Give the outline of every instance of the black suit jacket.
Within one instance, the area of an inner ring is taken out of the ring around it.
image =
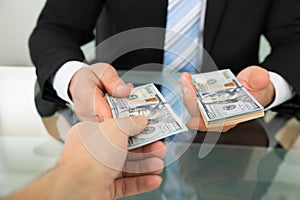
[[[300,0],[208,0],[205,20],[204,35],[204,46],[219,68],[230,67],[235,74],[245,67],[251,65],[260,65],[283,76],[296,90],[299,95],[300,93]],[[109,37],[126,30],[142,27],[165,27],[166,22],[167,0],[48,0],[41,14],[36,27],[31,35],[29,43],[32,60],[37,69],[38,81],[41,87],[44,98],[57,102],[64,103],[57,95],[51,84],[53,76],[62,64],[70,60],[84,61],[85,57],[79,47],[95,38],[93,30],[97,25],[96,39],[98,43]],[[163,55],[162,50],[146,49],[126,53],[111,63],[118,69],[128,69],[144,63],[162,63]],[[258,62],[259,39],[263,33],[272,46],[272,52],[262,64]],[[110,51],[109,47],[102,52],[98,52],[100,56],[100,61],[106,61],[106,57]],[[157,36],[163,48],[164,35]],[[145,35],[144,38],[151,38],[151,35]]]

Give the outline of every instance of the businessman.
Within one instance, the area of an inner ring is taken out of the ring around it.
[[[300,71],[300,58],[298,54],[300,46],[300,2],[296,0],[283,1],[279,0],[196,0],[184,2],[184,0],[154,0],[150,1],[130,0],[121,1],[113,0],[92,0],[87,2],[82,0],[48,0],[40,16],[38,23],[31,36],[29,44],[32,59],[37,69],[38,80],[44,98],[62,104],[69,102],[74,104],[74,109],[84,120],[101,121],[111,117],[111,112],[103,94],[107,92],[118,97],[123,97],[128,95],[132,86],[123,82],[118,76],[115,69],[130,69],[146,63],[160,63],[165,66],[169,62],[168,57],[162,49],[167,46],[168,35],[144,35],[144,39],[155,37],[162,48],[158,49],[145,48],[129,52],[112,61],[107,56],[116,47],[112,46],[101,49],[97,63],[90,65],[84,62],[85,58],[79,47],[95,38],[93,30],[96,28],[96,40],[98,44],[110,37],[127,30],[144,27],[159,27],[177,31],[192,38],[196,42],[203,45],[205,49],[220,69],[229,67],[243,84],[263,106],[270,108],[279,105],[293,97],[299,98],[300,82],[298,75]],[[188,126],[201,130],[205,130],[196,102],[188,73],[184,73],[179,81],[183,88],[185,102],[192,102],[186,107],[192,116]],[[270,43],[272,50],[271,54],[260,64],[258,60],[259,41],[261,34],[265,36]],[[179,17],[179,13],[186,13],[197,18],[183,21],[179,19],[189,19],[185,16]],[[174,28],[175,21],[180,21],[179,29]],[[192,32],[193,24],[197,24],[196,32]],[[188,69],[182,68],[178,72],[190,72]],[[232,127],[224,127],[225,131]],[[192,1],[196,5],[191,5]]]
[[[147,126],[147,119],[144,117],[135,117],[133,118],[124,118],[115,120],[111,119],[101,123],[82,122],[73,127],[69,132],[61,158],[55,166],[39,179],[18,192],[8,197],[9,200],[30,199],[54,199],[58,200],[73,199],[114,199],[150,191],[159,187],[162,181],[158,175],[162,170],[164,166],[162,159],[166,153],[165,145],[161,142],[156,142],[144,147],[127,152],[128,137],[139,133]],[[95,139],[98,146],[93,148],[90,143]],[[100,152],[105,152],[102,156]],[[109,161],[109,157],[114,159]]]

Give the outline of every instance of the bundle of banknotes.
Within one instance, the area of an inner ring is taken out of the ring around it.
[[[235,124],[264,116],[264,109],[248,91],[242,86],[234,75],[229,69],[192,75],[193,83],[196,89],[197,97],[199,108],[206,126],[207,127],[219,127],[227,125]]]
[[[220,127],[228,125],[235,124],[264,116],[264,109],[248,91],[242,86],[234,75],[229,69],[211,72],[192,75],[193,83],[196,90],[199,108],[206,127]],[[129,144],[128,149],[133,149],[153,142],[181,132],[187,131],[187,128],[177,116],[174,112],[171,107],[158,90],[153,83],[133,88],[130,95],[126,98],[116,98],[106,94],[107,100],[112,110],[113,117],[118,118],[130,116],[145,115],[148,119],[148,126],[138,135],[129,138]]]
[[[118,118],[130,116],[145,115],[148,119],[148,126],[138,135],[129,138],[129,144],[128,149],[133,149],[153,142],[167,137],[178,133],[183,132],[188,130],[186,126],[182,123],[174,112],[171,107],[158,90],[153,83],[133,88],[130,95],[126,98],[116,98],[106,94],[107,100],[112,110],[113,117]]]

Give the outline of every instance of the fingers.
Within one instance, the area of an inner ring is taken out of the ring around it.
[[[98,81],[96,76],[94,76],[93,72],[92,74],[88,68],[82,68],[74,75],[70,84],[70,91],[72,95],[72,100],[74,104],[73,108],[78,115],[83,118],[87,117],[88,118],[96,116],[96,113],[94,109],[95,107],[95,101],[94,97],[97,90],[97,85],[96,87],[97,81]]]
[[[100,122],[110,118],[112,118],[112,112],[110,107],[106,99],[106,98],[103,93],[100,89],[96,88],[94,99],[95,102],[93,106],[94,106],[94,110],[95,110],[98,122]]]
[[[189,128],[193,129],[197,129],[201,131],[207,131],[207,129],[204,122],[202,118],[196,117],[194,117],[190,119],[187,125],[188,125]]]
[[[147,174],[157,174],[161,173],[164,167],[164,163],[162,159],[155,157],[151,157],[153,158],[149,158],[141,160],[127,161],[125,164],[123,172],[125,172],[124,176],[135,176]]]
[[[164,166],[164,162],[161,160],[166,156],[167,150],[166,146],[163,142],[158,141],[142,147],[132,150],[128,153],[127,160],[124,167],[124,172],[123,176],[135,176],[149,174],[158,174],[162,172]]]
[[[114,198],[116,199],[141,193],[148,192],[149,192],[156,189],[160,186],[162,182],[162,178],[156,175],[145,175],[147,176],[132,177],[119,179],[115,181],[115,196]]]
[[[161,158],[161,159],[165,157],[167,153],[167,148],[165,144],[162,142],[159,141],[155,142],[145,146],[143,146],[139,148],[131,150],[130,151],[128,154],[128,160],[137,160],[144,159],[152,157],[156,157]]]
[[[192,81],[190,74],[186,73],[183,73],[178,81],[181,85],[183,93],[183,101],[186,108],[192,117],[200,117],[200,112],[198,106],[196,94]]]
[[[206,127],[206,126],[202,118],[191,118],[188,123],[188,127],[192,129],[197,129],[204,132],[204,131],[213,132],[225,132],[229,131],[229,130],[237,125],[237,124],[223,126],[221,127]]]
[[[115,97],[125,97],[129,95],[131,90],[133,86],[131,83],[126,84],[118,75],[116,70],[110,65],[105,63],[98,63],[91,66],[92,70],[98,78],[100,82],[99,83],[99,87],[104,86],[105,90],[111,95]]]
[[[192,82],[192,78],[190,74],[185,72],[183,72],[178,82],[181,84],[183,93],[183,100],[186,108],[190,114],[191,118],[188,123],[188,127],[192,129],[196,129],[201,131],[205,131],[220,132],[218,131],[226,132],[235,126],[236,125],[231,125],[220,127],[206,127],[206,126],[201,115],[197,100],[196,92]]]
[[[133,86],[132,84],[125,84],[119,76],[114,68],[108,64],[104,63],[97,63],[87,68],[83,68],[76,72],[72,78],[70,83],[69,90],[71,94],[75,112],[84,120],[95,121],[102,121],[112,117],[111,109],[105,97],[105,93],[107,92],[111,95],[117,97],[125,97],[129,95],[131,90]]]
[[[192,84],[192,78],[190,74],[186,72],[184,72],[180,75],[182,76],[180,77],[184,79],[179,79],[179,83],[181,83],[181,81],[186,81],[191,84]]]

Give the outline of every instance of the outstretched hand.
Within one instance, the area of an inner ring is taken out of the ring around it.
[[[128,118],[110,119],[100,123],[88,122],[81,122],[72,127],[68,134],[61,157],[55,167],[50,170],[42,177],[18,192],[8,197],[9,200],[32,199],[42,200],[47,199],[63,200],[68,199],[76,200],[85,199],[114,199],[151,191],[158,188],[162,182],[162,178],[157,175],[164,169],[164,163],[162,159],[166,156],[166,146],[161,142],[155,142],[145,146],[129,151],[127,151],[128,145],[128,137],[138,134],[146,127],[148,122],[145,117],[126,117]]]
[[[258,66],[250,66],[241,71],[237,76],[237,77],[240,82],[256,99],[261,105],[265,107],[270,104],[273,100],[275,96],[275,92],[274,87],[270,79],[268,71]]]
[[[162,181],[158,174],[161,173],[164,166],[162,159],[166,154],[166,146],[161,142],[157,142],[132,150],[128,152],[128,137],[139,134],[148,124],[147,118],[140,116],[106,120],[101,123],[83,122],[76,125],[71,129],[66,140],[64,151],[57,165],[58,167],[63,166],[70,166],[71,174],[81,173],[73,176],[77,186],[83,184],[81,192],[76,193],[84,199],[84,195],[98,197],[97,199],[114,199],[136,194],[150,191],[158,188]],[[90,194],[85,194],[85,192],[90,192]],[[85,180],[89,182],[84,183]]]
[[[274,86],[270,80],[268,71],[258,66],[251,66],[242,70],[237,76],[237,77],[240,82],[256,99],[260,104],[264,107],[268,105],[273,101],[275,94]],[[201,131],[207,131],[208,129],[205,124],[201,116],[197,101],[195,88],[192,83],[192,78],[190,74],[185,72],[180,76],[179,82],[181,85],[183,93],[183,98],[185,106],[191,116],[191,118],[188,123],[188,127],[193,129],[197,129]],[[230,125],[222,127],[222,131],[225,132],[237,125]]]
[[[71,95],[72,100],[74,104],[73,108],[78,116],[84,121],[100,122],[104,120],[112,117],[111,109],[105,97],[106,92],[115,97],[125,97],[129,95],[131,90],[133,86],[131,83],[126,84],[118,75],[115,69],[110,65],[106,63],[97,63],[86,68],[83,68],[77,71],[72,78],[69,87],[69,91]]]

